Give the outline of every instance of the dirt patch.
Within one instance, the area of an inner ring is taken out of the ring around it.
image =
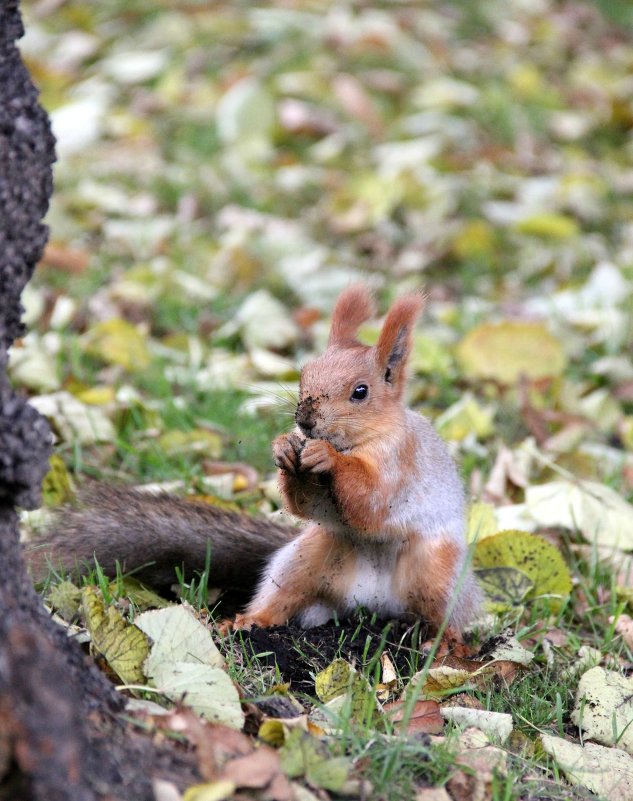
[[[255,627],[250,631],[239,632],[239,636],[252,656],[266,666],[277,666],[283,682],[290,682],[293,692],[314,694],[314,676],[336,657],[342,657],[359,668],[380,670],[380,654],[386,652],[402,676],[410,675],[422,667],[423,659],[420,648],[430,635],[425,624],[411,624],[400,621],[376,620],[359,618],[340,622],[332,621],[321,626],[306,630],[297,625],[288,625],[266,629]]]

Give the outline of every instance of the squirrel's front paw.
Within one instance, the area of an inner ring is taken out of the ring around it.
[[[272,448],[274,460],[277,467],[290,473],[296,473],[299,466],[300,455],[305,441],[295,432],[290,433],[279,436],[273,441]]]
[[[302,470],[309,471],[315,473],[323,473],[331,471],[334,467],[336,456],[336,451],[329,443],[324,440],[310,440],[305,443],[300,454],[300,466]]]

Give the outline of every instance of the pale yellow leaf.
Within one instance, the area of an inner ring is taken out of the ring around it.
[[[523,375],[530,379],[538,379],[560,375],[564,370],[566,363],[566,356],[560,343],[542,323],[505,320],[499,323],[484,323],[471,330],[458,346],[457,355],[466,377],[476,379],[493,379],[505,384],[513,384]]]

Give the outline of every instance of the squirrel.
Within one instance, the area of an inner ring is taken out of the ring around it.
[[[275,626],[295,619],[305,628],[321,625],[335,615],[344,616],[360,605],[382,617],[422,617],[436,631],[445,622],[447,636],[457,638],[479,610],[482,594],[467,563],[464,492],[458,470],[445,445],[428,420],[405,406],[406,368],[412,345],[414,325],[425,303],[422,294],[408,294],[397,299],[388,312],[375,347],[363,345],[356,339],[359,326],[375,314],[372,294],[363,285],[352,285],[342,292],[334,308],[327,350],[302,368],[295,429],[274,439],[272,449],[285,508],[308,523],[302,530],[166,495],[154,496],[133,490],[102,487],[89,491],[80,510],[62,509],[44,540],[28,547],[27,560],[35,577],[41,577],[50,563],[68,570],[95,557],[106,573],[113,571],[117,563],[149,584],[167,584],[176,566],[201,571],[210,546],[213,586],[258,586],[244,612],[236,616],[232,627]]]

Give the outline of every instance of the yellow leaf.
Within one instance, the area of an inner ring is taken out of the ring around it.
[[[351,715],[356,720],[361,720],[366,716],[367,712],[376,709],[377,705],[374,697],[368,705],[368,697],[371,692],[368,681],[343,659],[335,659],[330,665],[316,675],[315,680],[315,687],[317,695],[324,705],[338,699],[349,699],[351,704]]]
[[[74,393],[77,398],[83,403],[89,405],[105,405],[114,402],[116,394],[113,386],[96,386]]]
[[[506,384],[514,384],[522,374],[533,380],[560,375],[566,366],[566,357],[560,342],[540,323],[507,320],[499,323],[484,323],[471,330],[460,343],[457,350],[457,357],[467,377],[477,379],[493,379]]]
[[[165,433],[159,439],[160,448],[169,456],[184,454],[199,453],[216,460],[221,455],[222,447],[222,438],[220,434],[203,429],[195,429],[190,431],[173,430]]]
[[[49,604],[56,610],[64,620],[71,621],[77,614],[80,608],[82,595],[81,590],[69,581],[62,581],[51,589],[47,599]]]
[[[629,504],[616,492],[608,486],[592,481],[575,482],[566,480],[560,480],[528,487],[526,491],[526,502],[528,513],[542,526],[559,526],[580,531],[587,540],[601,546],[628,551],[633,550],[633,505]]]
[[[483,539],[498,532],[493,505],[485,502],[475,502],[470,505],[468,517],[468,541],[472,542]]]
[[[336,792],[341,790],[348,778],[351,767],[351,761],[344,757],[335,758],[331,757],[327,749],[321,741],[300,728],[295,728],[287,733],[286,740],[280,751],[281,766],[285,774],[290,778],[305,776],[309,783],[316,787]]]
[[[633,756],[633,678],[628,678],[615,671],[606,670],[601,667],[594,667],[584,673],[579,682],[576,699],[571,718],[574,724],[583,730],[587,738],[609,746],[618,746]]]
[[[435,427],[444,439],[462,441],[472,432],[479,440],[487,437],[493,430],[494,411],[491,407],[481,405],[471,393],[465,393],[460,400],[453,404],[440,415],[435,421]]]
[[[481,568],[475,570],[478,581],[486,596],[488,606],[491,612],[499,614],[521,605],[526,597],[534,588],[534,582],[522,571],[512,567],[500,566],[501,567]]]
[[[131,371],[144,369],[150,364],[151,358],[147,345],[146,336],[134,325],[120,318],[114,318],[96,324],[85,334],[86,348],[87,352],[101,359],[109,364],[117,365]]]
[[[569,595],[572,585],[569,571],[558,549],[544,538],[534,534],[516,530],[506,530],[478,542],[475,547],[474,564],[480,568],[511,567],[523,572],[533,582],[534,588],[526,594],[527,599],[543,596],[552,596],[556,598],[563,598]]]
[[[125,622],[119,612],[112,606],[106,607],[97,587],[87,586],[82,593],[82,605],[86,626],[90,633],[93,648],[104,656],[109,665],[125,684],[145,684],[143,665],[149,653],[148,639],[140,629],[133,625]]]
[[[542,733],[541,738],[544,749],[556,762],[571,784],[579,785],[588,789],[607,801],[629,801],[633,796],[633,759],[625,752],[617,748],[609,748],[589,742],[583,745]]]
[[[215,782],[194,785],[189,787],[184,793],[182,797],[182,801],[223,801],[232,797],[236,789],[235,783],[227,780],[220,780]]]
[[[42,492],[44,503],[48,506],[57,506],[67,502],[73,497],[73,491],[70,476],[62,459],[56,454],[52,454],[49,460],[49,471],[43,479]]]
[[[456,256],[461,259],[489,259],[493,257],[496,249],[496,236],[493,228],[486,221],[478,219],[469,221],[461,230],[454,239],[452,247]]]
[[[542,96],[543,92],[543,84],[540,72],[534,64],[528,63],[517,64],[509,73],[508,81],[513,91],[523,98],[538,98]]]
[[[517,223],[516,227],[519,232],[530,235],[552,240],[563,240],[578,236],[579,232],[579,227],[575,219],[561,214],[549,213],[551,214],[537,214],[526,218]]]

